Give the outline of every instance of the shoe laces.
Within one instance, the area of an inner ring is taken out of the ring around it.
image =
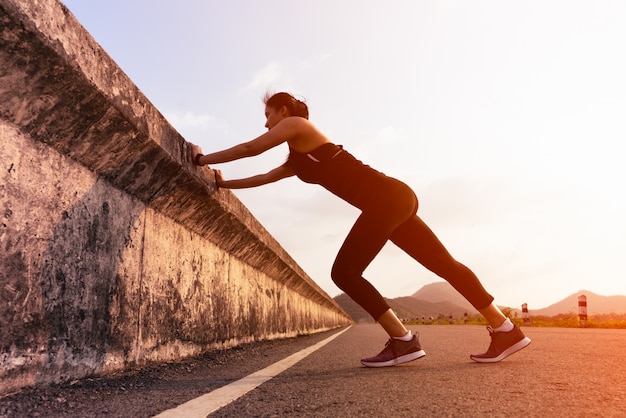
[[[491,340],[487,351],[488,353],[495,349],[495,342],[493,337],[496,332],[492,327],[488,326],[487,329],[489,332]]]
[[[384,351],[388,349],[390,349],[394,354],[396,353],[396,349],[393,344],[394,340],[395,339],[391,338],[386,342],[385,347],[383,350]]]

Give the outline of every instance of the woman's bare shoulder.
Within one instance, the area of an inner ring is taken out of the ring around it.
[[[303,118],[295,117],[299,121],[290,121],[290,123],[294,123],[294,127],[296,127],[297,133],[289,142],[290,147],[299,152],[309,152],[325,143],[330,142],[328,138],[311,122],[308,120]]]

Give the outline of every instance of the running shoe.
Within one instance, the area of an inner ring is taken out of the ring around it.
[[[514,329],[508,332],[495,332],[491,327],[487,327],[491,338],[491,343],[486,353],[478,354],[469,355],[471,359],[477,362],[486,363],[492,363],[500,361],[529,345],[532,341],[527,337],[526,337],[518,326],[514,324]]]
[[[377,356],[361,359],[361,363],[367,367],[387,367],[415,360],[425,356],[425,352],[421,348],[417,335],[416,333],[410,341],[403,341],[391,338],[387,342],[385,347]]]

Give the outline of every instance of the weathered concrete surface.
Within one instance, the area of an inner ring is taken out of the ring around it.
[[[209,171],[191,166],[186,160],[187,144],[60,2],[52,0],[0,0],[0,394],[23,386],[77,378],[86,375],[109,372],[152,361],[172,360],[216,347],[327,329],[350,323],[348,316],[315,284],[230,192],[216,189]]]

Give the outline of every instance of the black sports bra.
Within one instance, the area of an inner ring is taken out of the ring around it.
[[[334,194],[356,207],[363,208],[374,198],[379,188],[388,186],[390,178],[358,160],[341,146],[330,143],[326,143],[308,153],[300,153],[291,148],[287,164],[291,166],[298,178],[308,183],[319,184]]]

